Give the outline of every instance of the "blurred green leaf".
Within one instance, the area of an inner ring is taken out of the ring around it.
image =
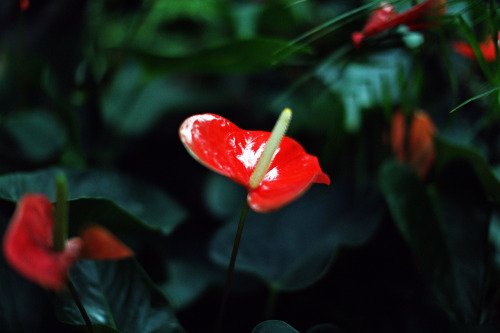
[[[110,86],[103,95],[102,104],[103,119],[108,126],[121,134],[137,136],[147,131],[166,115],[181,111],[190,107],[195,107],[200,104],[211,105],[219,103],[216,96],[211,95],[211,91],[189,88],[179,83],[178,79],[165,77],[147,80],[138,64],[130,63],[122,68],[116,75]]]
[[[122,49],[121,51],[134,55],[146,66],[156,71],[174,73],[201,73],[224,74],[246,74],[274,67],[278,62],[282,62],[297,52],[305,52],[309,50],[304,47],[293,47],[291,51],[284,56],[278,57],[277,52],[286,46],[287,42],[276,39],[252,38],[253,39],[234,40],[218,46],[201,50],[193,54],[175,57],[162,55],[161,51],[142,50],[133,48],[127,49]]]
[[[213,215],[221,219],[226,219],[238,214],[241,209],[242,202],[245,198],[247,193],[244,187],[228,179],[228,178],[212,172],[207,179],[207,183],[205,187],[204,197],[206,205]]]
[[[211,285],[223,281],[225,273],[206,262],[191,260],[188,258],[183,258],[180,260],[170,260],[167,264],[169,280],[161,286],[162,291],[167,295],[174,308],[179,309],[187,307]]]
[[[134,259],[113,261],[101,261],[79,260],[70,272],[70,276],[93,325],[102,325],[106,327],[96,330],[100,332],[128,332],[132,333],[141,332],[180,332],[184,331],[175,317],[170,305],[163,295],[153,284]],[[84,326],[83,319],[73,299],[69,293],[58,293],[53,295],[53,300],[58,318],[63,322],[73,325]]]
[[[437,171],[442,173],[448,164],[457,161],[463,161],[471,166],[475,172],[488,198],[496,203],[500,203],[500,181],[493,169],[482,155],[476,150],[470,147],[455,144],[438,137],[435,142],[437,153],[436,167]]]
[[[55,157],[57,153],[62,151],[67,139],[67,134],[61,123],[48,110],[32,110],[28,111],[14,112],[5,118],[1,124],[0,128],[10,140],[10,143],[14,145],[7,148],[10,150],[5,152],[9,155],[13,155],[26,161],[34,163],[41,163]]]
[[[264,214],[249,213],[244,230],[236,263],[235,270],[254,274],[281,290],[295,290],[307,287],[319,279],[327,269],[338,250],[344,246],[355,246],[363,243],[371,236],[379,222],[381,212],[380,205],[376,206],[374,200],[364,200],[359,203],[353,203],[355,196],[349,189],[336,184],[333,188],[314,187],[302,198],[276,212]],[[218,230],[211,243],[210,257],[224,267],[228,265],[236,229],[235,219]]]
[[[17,202],[21,196],[28,192],[46,194],[53,202],[55,197],[55,178],[58,173],[62,172],[66,175],[69,185],[70,213],[76,224],[88,222],[98,222],[115,230],[132,226],[141,226],[167,234],[171,232],[185,218],[186,213],[177,203],[161,190],[130,177],[114,172],[99,170],[76,170],[52,168],[29,173],[14,173],[0,176],[0,198],[8,201]],[[87,220],[76,223],[83,218]]]
[[[404,89],[398,80],[399,75],[408,76],[411,63],[410,54],[400,49],[390,49],[367,55],[357,59],[339,60],[338,55],[334,53],[331,58],[320,64],[315,71],[315,76],[332,92],[338,94],[344,105],[345,119],[344,127],[351,132],[359,131],[362,120],[362,110],[389,102],[393,104],[400,102]]]
[[[380,169],[379,180],[382,191],[386,198],[392,216],[396,225],[411,249],[424,277],[438,300],[454,317],[459,323],[479,323],[482,307],[482,297],[485,287],[484,283],[487,270],[488,233],[491,210],[471,169],[465,164],[449,166],[436,185],[425,187],[410,168],[395,161],[388,161]]]
[[[296,330],[291,326],[285,322],[278,320],[267,320],[257,325],[251,332],[252,333],[300,333]]]

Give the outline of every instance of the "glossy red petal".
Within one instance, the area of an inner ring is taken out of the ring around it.
[[[181,140],[191,155],[201,163],[214,171],[219,173],[248,188],[249,179],[270,135],[270,132],[254,131],[246,131],[241,129],[226,119],[217,115],[211,114],[203,114],[190,117],[184,121],[179,130]]]
[[[179,130],[181,140],[193,157],[211,169],[246,187],[249,192],[248,201],[251,208],[259,212],[274,210],[291,201],[300,195],[313,183],[322,183],[329,184],[330,180],[327,175],[322,172],[316,157],[306,153],[300,144],[288,137],[284,137],[269,169],[260,186],[252,190],[249,185],[249,179],[266,144],[271,134],[270,132],[242,130],[224,118],[213,114],[202,114],[193,116],[185,120]]]
[[[316,157],[311,155],[307,154],[301,145],[291,138],[285,137],[281,143],[270,168],[259,187],[249,191],[248,198],[249,205],[254,211],[261,212],[266,212],[275,210],[295,199],[308,189],[314,183],[323,183],[329,185],[330,181],[329,177],[323,173]]]
[[[52,236],[54,226],[53,215],[53,206],[45,195],[27,194],[21,198],[4,237],[3,246],[4,255],[9,264],[22,275],[36,283],[53,290],[59,290],[64,288],[68,269],[78,257],[81,244],[80,239],[73,239],[68,242],[63,252],[55,252],[52,248]]]
[[[102,226],[92,225],[87,227],[80,233],[80,237],[83,241],[83,247],[80,256],[83,259],[122,259],[134,256],[134,252],[130,249],[108,230]]]

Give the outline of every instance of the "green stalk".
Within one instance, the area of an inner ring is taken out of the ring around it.
[[[64,251],[68,235],[68,219],[69,214],[68,195],[68,181],[64,174],[61,173],[56,176],[56,204],[54,221],[53,244],[53,250],[59,252]],[[92,324],[74,285],[68,277],[66,284],[85,322],[87,328],[90,333],[94,332]]]
[[[219,314],[219,317],[216,328],[216,332],[220,332],[222,328],[226,306],[231,284],[235,264],[239,246],[245,222],[247,214],[249,209],[249,204],[245,199],[245,203],[242,210],[234,242],[230,262],[226,277],[226,281],[224,289],[223,297]]]
[[[77,291],[75,287],[69,278],[68,277],[67,286],[80,312],[85,322],[87,328],[90,333],[94,332],[92,324],[88,315],[85,309]]]
[[[58,252],[62,251],[64,250],[68,235],[68,201],[68,184],[65,175],[61,173],[57,175],[56,182],[56,205],[54,222],[53,243],[53,249]]]

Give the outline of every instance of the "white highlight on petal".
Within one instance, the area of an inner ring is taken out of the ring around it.
[[[275,167],[273,168],[267,172],[268,173],[264,176],[263,181],[272,181],[278,178],[279,174],[278,169],[279,168]]]
[[[242,153],[236,156],[239,161],[248,169],[254,169],[265,147],[265,144],[262,144],[255,152],[253,148],[255,144],[251,139],[245,139],[245,143],[244,147],[241,147]]]
[[[184,142],[188,144],[192,144],[193,140],[193,134],[196,135],[193,131],[194,123],[197,122],[201,123],[204,122],[211,121],[215,119],[217,119],[214,115],[208,114],[202,114],[204,115],[199,115],[191,117],[185,120],[181,126],[180,130],[179,130],[181,138],[185,141]]]

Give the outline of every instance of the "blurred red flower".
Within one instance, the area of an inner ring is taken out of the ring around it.
[[[104,228],[99,226],[91,226],[83,230],[82,236],[69,239],[61,252],[53,250],[53,233],[54,227],[53,206],[45,195],[37,194],[26,194],[20,200],[4,236],[3,249],[6,260],[15,270],[28,279],[47,288],[54,290],[64,289],[67,277],[67,273],[72,264],[79,258],[90,259],[119,259],[133,256],[133,252],[108,231]]]
[[[414,112],[409,122],[409,131],[407,132],[405,117],[401,111],[397,111],[394,115],[392,120],[391,137],[391,143],[392,149],[398,160],[403,163],[409,163],[415,170],[421,179],[425,178],[433,164],[435,159],[434,136],[437,132],[437,130],[429,115],[423,111],[419,110]]]
[[[479,49],[484,58],[486,62],[491,62],[496,60],[496,54],[495,47],[493,39],[491,35],[484,41],[479,43]],[[476,56],[472,48],[468,43],[464,42],[456,42],[452,44],[455,51],[459,53],[465,57],[469,59],[476,59]],[[498,33],[498,38],[500,38],[500,33]]]
[[[24,11],[28,9],[30,2],[29,4],[29,0],[20,0],[20,7],[21,11]]]
[[[413,31],[418,30],[423,30],[431,26],[436,23],[435,18],[444,14],[446,10],[446,0],[426,0],[402,13],[398,14],[393,7],[387,2],[383,2],[379,5],[379,9],[375,10],[368,19],[362,31],[353,33],[352,38],[355,48],[360,49],[363,40],[367,37],[372,36],[399,25],[406,25],[408,29]]]
[[[266,212],[275,210],[292,201],[309,188],[312,183],[319,183],[330,184],[330,179],[321,169],[317,158],[306,153],[303,147],[294,140],[288,137],[284,137],[275,153],[271,164],[260,185],[254,188],[250,186],[250,178],[272,132],[242,130],[226,119],[220,116],[212,114],[202,114],[190,117],[184,121],[179,130],[181,140],[191,155],[202,164],[211,169],[246,187],[248,193],[247,200],[251,208],[257,212]]]

